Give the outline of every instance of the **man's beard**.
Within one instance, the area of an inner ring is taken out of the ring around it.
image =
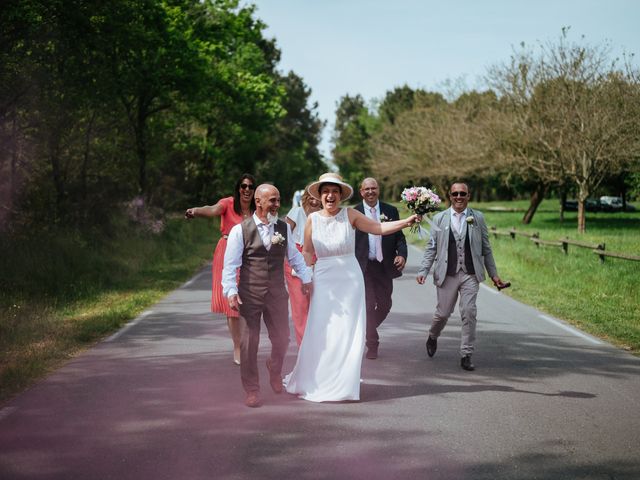
[[[269,224],[274,224],[277,222],[278,218],[278,216],[273,214],[270,212],[268,212],[267,215],[267,219]]]

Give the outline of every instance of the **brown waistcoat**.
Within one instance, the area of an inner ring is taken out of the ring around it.
[[[250,299],[263,299],[268,296],[278,296],[286,294],[284,279],[284,260],[287,250],[287,228],[285,222],[278,220],[274,228],[274,232],[280,233],[285,240],[282,244],[272,244],[269,251],[263,245],[255,220],[251,216],[241,223],[244,245],[238,290],[243,301]]]

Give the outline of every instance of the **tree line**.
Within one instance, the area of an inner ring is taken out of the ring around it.
[[[0,6],[0,178],[0,224],[4,228],[34,225],[98,225],[106,219],[113,207],[136,196],[148,203],[170,209],[196,203],[210,203],[231,192],[238,175],[249,171],[262,181],[277,180],[285,197],[327,168],[317,147],[323,125],[309,99],[311,90],[295,72],[284,74],[277,70],[280,54],[276,42],[264,36],[265,25],[256,17],[254,6],[241,6],[237,0],[123,0],[111,3],[93,0],[5,0]]]
[[[367,175],[377,176],[387,193],[397,197],[402,186],[425,183],[435,185],[442,194],[451,181],[460,178],[469,180],[476,199],[530,197],[530,206],[523,218],[523,223],[529,223],[542,199],[552,190],[564,201],[570,193],[578,199],[578,231],[586,231],[585,202],[604,183],[624,197],[629,192],[640,194],[640,76],[628,57],[624,63],[612,57],[609,44],[594,46],[569,40],[569,29],[564,29],[558,41],[530,47],[521,44],[508,61],[491,67],[486,74],[486,90],[464,90],[448,98],[441,94],[404,86],[388,91],[381,101],[368,105],[360,95],[342,97],[338,107],[333,142],[333,160],[350,182],[357,183]]]

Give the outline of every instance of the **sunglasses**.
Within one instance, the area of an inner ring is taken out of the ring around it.
[[[250,184],[246,184],[242,183],[244,184],[240,184],[240,189],[244,190],[248,188],[248,189],[253,190],[255,189],[254,185]]]
[[[455,197],[466,197],[468,194],[468,192],[460,191],[453,191],[455,192],[450,192],[450,196]]]

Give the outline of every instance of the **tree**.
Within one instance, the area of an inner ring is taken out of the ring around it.
[[[301,189],[309,182],[328,169],[318,149],[320,134],[324,124],[319,118],[317,112],[317,104],[309,105],[309,98],[312,92],[305,84],[302,78],[290,71],[287,76],[281,77],[280,82],[286,93],[282,105],[286,114],[278,120],[274,134],[269,139],[260,156],[266,159],[258,165],[256,171],[258,178],[274,180],[277,173],[278,187],[283,198],[291,198],[295,190]]]
[[[397,187],[411,183],[430,183],[436,185],[442,193],[450,181],[460,178],[470,179],[480,172],[487,174],[495,170],[496,164],[492,151],[493,144],[485,133],[484,125],[491,121],[492,111],[485,103],[495,103],[495,97],[490,94],[479,94],[474,92],[465,97],[461,97],[452,104],[436,102],[427,107],[419,107],[406,111],[397,117],[393,124],[387,124],[376,134],[371,143],[371,163],[374,174],[384,182]]]
[[[568,29],[564,29],[558,44],[540,45],[540,54],[536,56],[522,45],[522,51],[513,55],[509,64],[495,67],[490,71],[489,80],[504,101],[508,122],[512,126],[502,133],[507,140],[503,152],[517,160],[519,171],[535,175],[543,185],[556,184],[563,188],[567,180],[575,185],[578,193],[578,232],[583,233],[586,229],[585,202],[606,176],[617,173],[634,158],[638,157],[639,147],[637,133],[640,119],[635,111],[637,102],[637,81],[628,73],[617,68],[616,61],[609,61],[609,45],[595,47],[568,42]]]
[[[336,113],[336,119],[333,137],[334,147],[332,151],[333,161],[339,169],[345,181],[353,185],[359,185],[363,179],[371,174],[371,169],[369,165],[369,143],[371,132],[375,127],[375,119],[369,112],[362,97],[358,95],[353,97],[346,95],[340,99]]]
[[[321,125],[313,106],[308,105],[309,90],[302,79],[292,73],[284,77],[275,70],[280,57],[275,41],[264,38],[265,25],[255,17],[254,6],[241,6],[237,0],[126,0],[116,3],[93,0],[9,0],[0,4],[0,196],[9,200],[3,207],[0,221],[9,221],[6,211],[14,214],[14,220],[46,227],[51,225],[76,226],[86,221],[105,226],[114,207],[138,194],[159,206],[182,208],[188,201],[209,202],[233,192],[231,179],[246,171],[272,176],[285,175],[286,188],[325,169],[317,148]]]

